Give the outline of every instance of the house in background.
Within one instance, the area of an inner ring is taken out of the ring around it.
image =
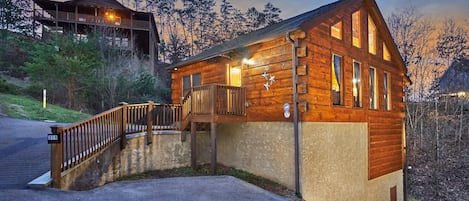
[[[172,99],[174,104],[182,104],[182,129],[191,130],[192,164],[194,168],[197,162],[195,137],[196,129],[210,128],[212,168],[218,163],[237,168],[271,179],[301,193],[305,200],[403,200],[403,163],[405,156],[405,145],[403,88],[409,81],[405,74],[405,67],[377,5],[374,0],[341,0],[234,39],[173,65],[168,68],[172,73]]]
[[[454,61],[440,79],[439,83],[439,87],[440,93],[444,96],[457,97],[462,98],[469,97],[469,58],[465,57]]]
[[[62,1],[40,0],[34,0],[34,19],[38,21],[43,25],[43,35],[49,32],[70,33],[74,34],[77,38],[86,38],[86,35],[98,31],[103,32],[108,40],[111,46],[130,51],[133,55],[136,51],[139,55],[148,55],[150,62],[151,70],[154,70],[157,59],[158,51],[157,46],[159,42],[159,38],[153,13],[138,12],[130,9],[124,6],[115,0],[76,0]]]

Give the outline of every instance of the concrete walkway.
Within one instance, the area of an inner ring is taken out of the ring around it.
[[[26,189],[26,183],[50,170],[50,147],[47,143],[46,135],[51,131],[49,127],[56,124],[4,117],[0,115],[0,201],[16,200],[20,201],[65,200],[87,200],[91,201],[120,200],[144,200],[181,201],[185,200],[198,201],[221,200],[227,201],[260,200],[286,200],[281,197],[248,183],[230,176],[198,177],[191,177],[115,182],[89,191],[61,191],[53,189]]]
[[[44,200],[51,201],[74,200],[101,201],[110,201],[123,200],[134,201],[147,200],[170,201],[210,201],[214,200],[233,201],[246,201],[250,200],[263,201],[275,200],[280,201],[285,199],[277,195],[273,194],[258,187],[230,176],[219,176],[205,177],[188,177],[131,181],[116,182],[88,191],[83,191],[79,192],[73,191],[60,191],[52,189],[40,190],[31,190],[27,189],[21,190],[16,189],[8,190],[0,190],[0,201],[8,201],[12,200],[25,201],[40,201]]]

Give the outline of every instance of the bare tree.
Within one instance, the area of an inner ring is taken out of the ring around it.
[[[440,57],[447,60],[447,66],[449,66],[454,60],[465,56],[464,50],[467,49],[467,43],[468,41],[466,31],[460,26],[456,24],[453,18],[448,18],[445,22],[441,31],[438,36],[437,49]]]

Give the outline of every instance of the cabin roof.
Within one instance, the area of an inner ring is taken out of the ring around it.
[[[187,59],[171,65],[167,68],[170,69],[194,63],[200,61],[207,60],[219,56],[223,55],[232,51],[238,49],[254,44],[262,42],[267,41],[280,36],[285,35],[286,32],[293,31],[299,28],[302,24],[330,11],[335,8],[343,4],[347,0],[341,0],[322,6],[316,9],[299,15],[282,21],[280,22],[255,31],[246,34],[238,37],[234,39],[208,49],[198,54]]]
[[[462,58],[453,62],[440,79],[439,84],[440,92],[445,94],[448,93],[457,93],[462,91],[467,92],[469,92],[469,57],[465,57],[467,58]]]

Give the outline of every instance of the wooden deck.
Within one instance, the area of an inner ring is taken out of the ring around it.
[[[246,88],[229,86],[225,85],[213,84],[211,85],[206,85],[192,88],[190,92],[185,96],[182,102],[182,113],[181,130],[187,130],[191,122],[202,123],[212,123],[235,122],[241,122],[246,121],[246,111],[245,107],[246,99]]]

